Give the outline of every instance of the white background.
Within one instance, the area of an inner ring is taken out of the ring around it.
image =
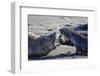
[[[9,72],[10,68],[10,61],[11,53],[10,55],[11,51],[11,39],[10,41],[11,35],[11,12],[10,3],[14,1],[21,2],[27,2],[32,3],[30,2],[34,3],[34,6],[40,6],[38,5],[42,6],[51,7],[49,6],[56,7],[62,7],[66,8],[68,4],[69,5],[84,6],[93,6],[97,7],[98,11],[97,9],[97,25],[94,26],[96,26],[97,36],[98,34],[97,39],[97,45],[94,45],[98,47],[97,48],[93,48],[96,50],[98,58],[96,59],[97,63],[98,69],[93,68],[89,69],[88,70],[84,68],[82,69],[75,69],[71,70],[73,69],[70,70],[70,69],[66,71],[65,69],[65,71],[55,72],[38,73],[30,74],[24,74],[21,76],[34,76],[32,75],[37,76],[53,76],[51,75],[56,76],[54,75],[59,76],[77,76],[75,75],[80,76],[80,75],[83,76],[90,76],[88,75],[95,76],[100,76],[100,72],[99,74],[100,68],[100,57],[99,52],[100,54],[99,50],[100,52],[99,48],[100,46],[99,42],[100,44],[100,25],[99,27],[100,23],[99,21],[100,19],[100,2],[99,2],[100,0],[1,0],[0,3],[0,11],[1,9],[0,14],[0,76],[12,76],[14,75]],[[18,74],[17,76],[19,76]]]
[[[93,68],[94,70],[95,66],[95,61],[96,63],[95,58],[96,60],[95,52],[97,51],[94,51],[95,42],[94,38],[95,40],[95,34],[96,36],[95,31],[96,33],[94,23],[95,22],[93,12],[85,11],[76,11],[62,10],[42,9],[30,8],[32,9],[28,8],[22,8],[22,19],[21,17],[22,21],[21,19],[22,23],[22,37],[21,41],[22,45],[21,44],[22,48],[22,71],[25,72],[37,72],[41,73],[40,72],[56,71],[60,70],[58,71],[63,71],[71,69],[73,70],[74,69],[89,69]],[[53,15],[68,16],[81,16],[88,17],[88,23],[89,27],[88,32],[89,36],[88,37],[89,41],[88,39],[89,44],[88,42],[89,45],[88,48],[89,49],[88,54],[89,52],[88,56],[89,55],[88,59],[73,59],[67,60],[69,59],[63,60],[54,60],[38,61],[31,61],[29,62],[27,58],[27,53],[28,53],[27,49],[28,49],[27,41],[28,43],[27,39],[28,41],[27,37],[28,39],[27,34],[27,27],[28,29],[27,24],[28,24],[27,20],[27,16],[28,14],[49,15]],[[92,43],[94,44],[91,44]]]

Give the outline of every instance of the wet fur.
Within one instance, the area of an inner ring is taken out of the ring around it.
[[[47,55],[49,52],[56,48],[54,44],[55,39],[56,37],[56,33],[53,33],[47,36],[42,36],[36,39],[32,39],[35,37],[28,36],[28,49],[29,51],[28,52],[29,58],[32,57],[36,58],[39,57]]]
[[[77,32],[67,28],[64,28],[60,29],[61,34],[62,34],[69,38],[72,43],[73,43],[77,50],[77,53],[87,54],[88,46],[88,38],[86,36],[82,35],[79,33],[77,33]]]

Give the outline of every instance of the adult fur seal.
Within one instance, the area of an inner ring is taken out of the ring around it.
[[[36,58],[41,57],[46,55],[51,51],[56,48],[54,44],[55,39],[56,37],[56,33],[55,32],[51,34],[50,34],[47,36],[41,36],[34,39],[35,38],[31,36],[33,35],[29,36],[28,37],[28,54],[29,58]]]
[[[73,43],[77,50],[77,53],[81,53],[82,54],[87,55],[88,45],[88,38],[86,36],[82,35],[79,33],[70,29],[66,28],[61,28],[60,30],[61,34],[62,34],[69,38],[72,43]]]

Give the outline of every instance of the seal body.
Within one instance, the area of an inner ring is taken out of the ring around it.
[[[54,44],[55,39],[56,35],[56,33],[53,33],[47,36],[41,36],[37,38],[33,39],[35,37],[28,36],[28,56],[31,57],[36,58],[41,57],[46,55],[51,51],[56,48]]]

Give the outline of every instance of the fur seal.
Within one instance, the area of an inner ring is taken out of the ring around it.
[[[56,48],[54,44],[55,39],[56,37],[56,33],[55,32],[51,34],[50,34],[47,36],[41,36],[34,39],[34,37],[32,37],[32,34],[28,36],[28,57],[31,58],[36,58],[44,56],[48,54],[48,53]],[[33,36],[34,36],[34,35],[33,34]]]

